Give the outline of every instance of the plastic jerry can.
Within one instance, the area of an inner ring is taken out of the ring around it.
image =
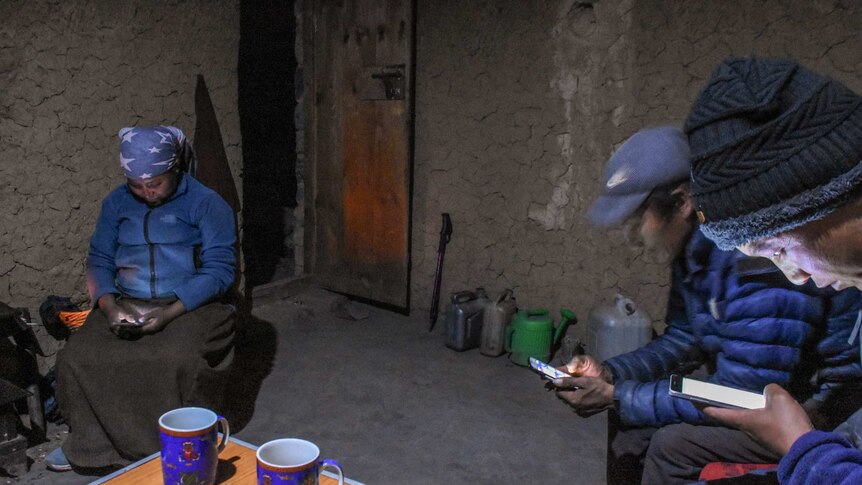
[[[445,325],[445,346],[457,351],[465,351],[479,346],[483,322],[483,310],[489,300],[483,288],[477,288],[475,292],[469,291],[464,291],[453,293],[450,298],[450,303],[446,306]]]
[[[637,305],[630,299],[618,293],[613,302],[596,305],[591,310],[588,317],[588,333],[587,352],[601,362],[615,356],[635,350],[650,342],[652,338],[652,328],[651,319],[645,312],[638,310]]]
[[[505,289],[494,302],[490,302],[484,307],[483,324],[481,334],[480,352],[485,355],[495,357],[501,355],[505,350],[505,330],[517,308],[516,302],[511,289]]]

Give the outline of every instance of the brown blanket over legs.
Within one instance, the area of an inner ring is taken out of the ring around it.
[[[70,426],[70,434],[62,447],[66,456],[74,466],[90,468],[122,466],[156,452],[160,449],[158,419],[165,411],[186,406],[206,407],[218,413],[234,356],[233,346],[235,315],[233,307],[219,303],[210,303],[178,318],[157,334],[144,336],[137,340],[122,340],[112,333],[102,312],[97,310],[92,311],[83,326],[71,335],[67,344],[58,356],[59,405]]]

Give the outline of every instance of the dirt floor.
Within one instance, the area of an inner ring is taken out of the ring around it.
[[[272,294],[255,302],[253,317],[243,325],[238,342],[236,373],[226,411],[234,436],[256,445],[280,437],[301,437],[318,443],[326,457],[339,459],[347,476],[367,484],[489,484],[544,483],[592,484],[604,482],[606,423],[604,415],[581,419],[544,387],[536,373],[509,362],[505,356],[490,358],[474,350],[456,353],[443,345],[443,315],[432,333],[428,331],[427,314],[407,316],[347,301],[322,290],[311,289],[290,298]],[[44,457],[68,435],[66,426],[49,426],[49,442],[28,449],[32,464],[29,473],[17,478],[0,478],[0,483],[86,484],[97,478],[72,472],[56,473],[45,470]]]

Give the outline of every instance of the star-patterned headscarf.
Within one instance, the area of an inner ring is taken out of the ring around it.
[[[188,157],[193,156],[191,146],[183,132],[178,128],[171,126],[159,126],[155,127],[129,127],[119,130],[120,144],[120,164],[127,178],[138,180],[148,179],[164,173],[182,161],[189,162]]]

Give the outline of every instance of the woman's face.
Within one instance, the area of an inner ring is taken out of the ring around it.
[[[167,201],[174,193],[177,187],[179,178],[178,173],[173,170],[148,179],[141,180],[127,179],[127,184],[131,192],[137,197],[141,199],[150,207],[156,207],[161,205]]]

